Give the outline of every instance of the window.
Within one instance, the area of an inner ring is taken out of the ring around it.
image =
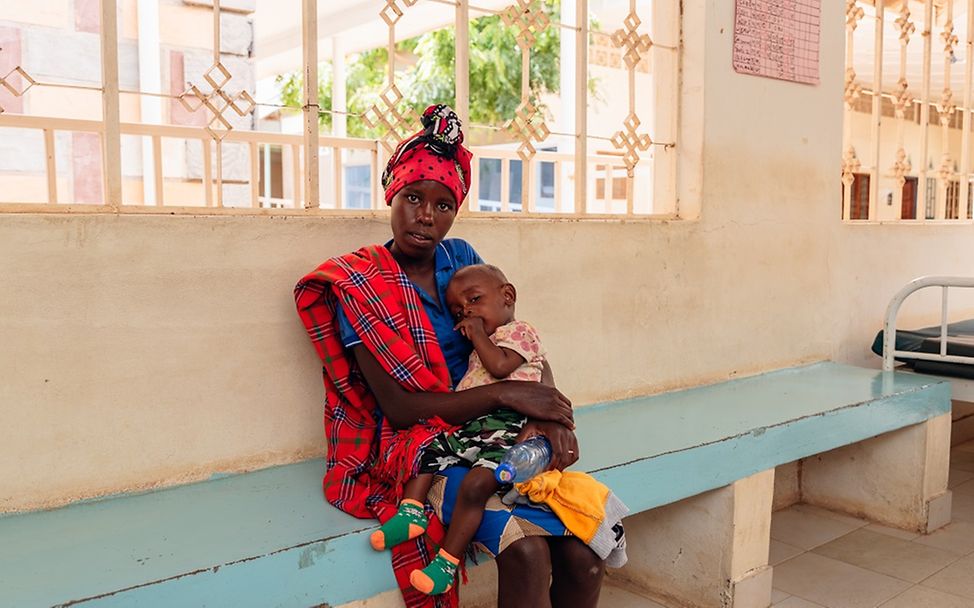
[[[478,195],[470,212],[569,215],[676,216],[676,108],[679,85],[680,6],[678,0],[457,0],[331,0],[318,3],[257,1],[213,3],[197,0],[169,0],[146,12],[119,0],[66,4],[55,20],[43,6],[20,8],[11,22],[0,7],[0,107],[0,131],[9,142],[15,131],[31,162],[0,162],[0,203],[93,204],[92,211],[125,211],[127,206],[206,207],[288,208],[314,214],[314,208],[381,209],[379,175],[395,143],[418,128],[416,113],[432,101],[450,103],[460,114],[477,158],[471,183]],[[91,48],[93,58],[101,45],[118,50],[120,70],[104,69],[95,58],[69,74],[53,59],[60,48]],[[304,25],[315,28],[318,44],[302,48]],[[38,34],[30,23],[64,23]],[[100,25],[101,14],[118,14],[118,24]],[[498,79],[496,65],[503,65],[507,79]],[[317,87],[303,81],[306,74],[317,80]]]
[[[625,200],[627,196],[627,180],[622,177],[606,177],[606,175],[615,175],[611,167],[606,165],[601,165],[596,168],[601,176],[596,179],[596,191],[595,198],[604,201],[612,201]],[[610,184],[610,188],[607,191],[606,184]]]
[[[479,159],[479,212],[523,212],[522,191],[522,164],[521,160]],[[555,163],[542,161],[537,164],[537,171],[533,182],[535,190],[535,213],[552,213],[556,211],[555,190]],[[501,196],[506,191],[507,197]],[[506,183],[507,189],[502,185]]]
[[[501,209],[502,173],[502,165],[503,161],[499,159],[484,159],[482,158],[476,161],[479,165],[479,208],[485,210],[498,211]]]
[[[946,192],[946,210],[945,219],[958,219],[960,182],[957,180],[952,180],[948,182]]]
[[[916,219],[917,188],[918,180],[916,177],[905,177],[902,190],[901,207],[901,211],[900,215],[901,219]]]
[[[283,170],[282,151],[281,146],[268,145],[261,146],[262,152],[259,157],[259,166],[261,201],[261,206],[272,208],[284,208],[283,193]]]
[[[881,3],[870,0],[849,0],[846,4],[846,75],[842,173],[843,189],[843,219],[882,221],[913,220],[967,221],[971,215],[962,211],[960,203],[971,199],[972,108],[965,107],[972,91],[966,91],[969,69],[966,53],[974,42],[974,31],[969,31],[967,15],[974,9],[974,0],[903,0]],[[902,189],[902,205],[879,205],[877,200]],[[869,187],[862,189],[863,175],[869,175]]]
[[[369,165],[363,165],[359,166],[349,166],[345,167],[345,181],[346,185],[345,192],[346,196],[345,201],[346,208],[353,209],[367,209],[371,207],[371,171]]]
[[[536,206],[536,210],[542,212],[551,212],[555,211],[555,162],[540,161],[537,165],[538,174],[536,180],[538,191],[536,194],[537,199]]]
[[[856,172],[850,191],[851,195],[851,199],[848,204],[850,211],[850,219],[868,219],[868,211],[870,184],[870,175]]]

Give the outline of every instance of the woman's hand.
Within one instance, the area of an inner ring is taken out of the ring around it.
[[[517,438],[517,443],[535,436],[541,435],[546,437],[551,445],[552,451],[552,458],[548,470],[562,470],[575,463],[580,456],[577,438],[574,432],[563,425],[556,422],[528,419]]]
[[[499,398],[503,406],[511,409],[530,419],[555,422],[569,429],[575,429],[572,407],[570,400],[554,387],[536,382],[518,381],[505,381],[493,385],[499,392]]]

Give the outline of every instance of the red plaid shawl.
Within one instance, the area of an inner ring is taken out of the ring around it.
[[[356,332],[387,373],[411,392],[448,392],[450,375],[433,329],[413,286],[386,248],[376,244],[347,255],[330,259],[299,281],[294,291],[298,313],[323,363],[326,394],[324,422],[328,448],[323,486],[326,499],[338,508],[358,518],[377,518],[383,523],[395,514],[404,482],[415,472],[421,450],[439,433],[453,428],[437,417],[397,433],[385,419],[355,362],[346,356],[335,321],[335,304],[339,302]],[[427,536],[392,549],[393,568],[408,608],[456,607],[458,600],[457,585],[452,592],[432,599],[412,589],[408,580],[411,570],[424,567],[436,553],[428,541],[439,544],[444,536],[443,526],[430,512],[431,518]]]

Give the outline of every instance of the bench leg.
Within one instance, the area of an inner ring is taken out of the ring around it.
[[[951,420],[949,413],[930,420],[804,460],[801,469],[801,495],[804,502],[861,517],[899,528],[928,534],[950,522],[951,494],[947,487],[948,478]]]
[[[774,473],[772,469],[738,481],[728,486],[626,518],[628,565],[609,575],[626,580],[653,593],[668,597],[680,605],[698,608],[766,608],[771,604],[772,570],[768,563]]]

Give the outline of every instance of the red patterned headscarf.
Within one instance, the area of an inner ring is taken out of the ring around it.
[[[441,183],[453,193],[458,208],[463,202],[469,190],[471,174],[471,152],[461,144],[464,138],[459,118],[451,108],[442,104],[428,106],[421,118],[424,129],[401,142],[390,159],[382,176],[386,204],[390,205],[395,195],[405,186],[418,181],[431,180]]]

